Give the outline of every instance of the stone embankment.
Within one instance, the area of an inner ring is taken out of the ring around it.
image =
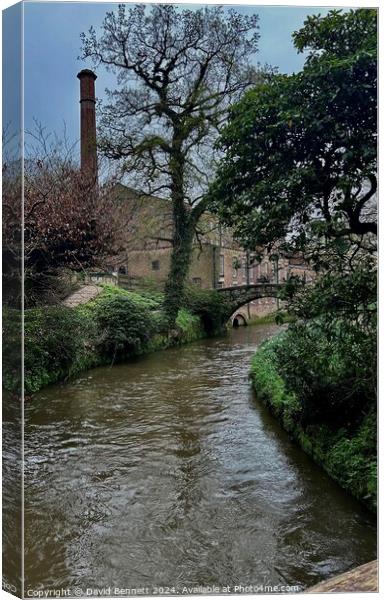
[[[360,566],[352,570],[322,582],[306,590],[305,593],[329,593],[333,592],[337,593],[356,592],[378,592],[378,561],[376,560]]]

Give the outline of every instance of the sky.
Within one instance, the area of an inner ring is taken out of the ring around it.
[[[25,128],[32,129],[34,117],[49,131],[54,131],[61,135],[65,123],[68,139],[73,142],[79,139],[79,82],[75,75],[83,68],[92,68],[91,64],[77,59],[80,52],[80,33],[94,26],[97,30],[101,25],[107,10],[115,9],[117,4],[70,2],[54,2],[50,3],[26,2],[25,7],[25,19],[24,23],[25,39]],[[308,14],[326,14],[330,8],[321,7],[235,6],[236,10],[245,14],[259,13],[260,36],[259,51],[255,57],[256,62],[267,63],[278,68],[281,72],[288,73],[295,72],[301,68],[304,58],[295,51],[291,37],[293,32],[301,27],[304,20]],[[114,76],[98,69],[96,85],[96,95],[102,98],[105,87],[113,87]],[[190,9],[199,5],[189,5]]]

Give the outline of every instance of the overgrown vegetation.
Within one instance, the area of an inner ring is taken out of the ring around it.
[[[209,335],[217,335],[222,331],[228,309],[225,302],[218,292],[215,290],[205,290],[194,287],[189,287],[186,291],[186,298],[185,303],[189,310],[194,314],[198,315],[201,319],[204,327]]]
[[[298,320],[290,326],[283,344],[276,349],[281,372],[289,388],[299,393],[302,407],[300,418],[303,423],[325,422],[336,428],[341,426],[352,427],[362,416],[376,406],[376,363],[377,357],[376,340],[377,318],[376,285],[376,272],[374,260],[370,257],[360,258],[359,263],[349,272],[344,271],[323,274],[313,286],[304,288],[296,294],[290,304],[290,309],[296,316]]]
[[[318,463],[322,465],[335,480],[372,509],[376,509],[376,475],[377,463],[376,436],[377,316],[376,263],[372,255],[359,251],[353,260],[347,251],[349,270],[345,266],[346,257],[333,262],[334,272],[325,272],[310,286],[300,286],[299,282],[288,290],[286,297],[290,312],[297,318],[284,333],[266,344],[256,353],[252,365],[252,376],[257,396],[266,403],[280,420],[283,426]]]
[[[120,362],[142,354],[195,340],[220,331],[219,324],[213,317],[219,309],[217,302],[210,303],[214,298],[212,293],[199,292],[195,299],[192,289],[189,295],[191,300],[190,307],[183,308],[179,311],[174,329],[169,333],[167,320],[162,309],[164,296],[157,292],[129,292],[113,286],[105,286],[101,294],[91,301],[75,308],[60,306],[29,309],[25,311],[25,392],[30,395],[48,384],[69,378],[84,370],[95,366]],[[5,309],[3,319],[5,348],[4,353],[4,385],[7,390],[14,391],[20,386],[20,339],[21,325],[19,312],[11,309]],[[203,315],[207,324],[215,323],[216,329],[203,327]]]
[[[377,500],[376,482],[377,472],[376,427],[376,413],[373,405],[368,406],[353,423],[347,420],[341,425],[336,426],[332,419],[303,419],[303,391],[300,385],[295,389],[287,384],[282,375],[286,366],[280,361],[290,346],[289,338],[292,332],[284,333],[263,344],[253,358],[251,370],[251,376],[259,399],[269,407],[271,411],[280,421],[285,429],[317,463],[323,467],[340,485],[368,506],[371,510],[376,510]],[[312,375],[314,381],[318,381],[317,373],[313,371],[308,375],[308,381]],[[335,377],[331,363],[329,369],[329,376]],[[335,361],[336,351],[333,352]]]

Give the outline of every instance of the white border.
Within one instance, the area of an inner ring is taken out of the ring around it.
[[[380,8],[380,0],[349,0],[337,0],[333,2],[329,0],[308,1],[300,0],[287,0],[283,2],[278,2],[271,0],[257,1],[225,0],[219,1],[211,0],[205,3],[200,0],[182,0],[178,1],[172,0],[153,0],[147,3],[158,4],[164,3],[175,4],[208,4],[287,7],[345,7]],[[22,130],[21,139],[24,147],[24,49],[22,46],[22,76],[21,89],[22,97],[21,101],[22,111],[21,122]],[[384,43],[379,34],[379,116],[382,105],[380,92],[381,88],[380,83],[384,74],[382,61],[380,60]],[[344,600],[356,600],[361,597],[377,598],[379,593],[361,594],[349,594],[342,594]],[[381,513],[383,502],[379,494],[379,519],[378,523],[379,543],[379,558],[381,553],[382,525]],[[384,297],[384,281],[379,267],[379,315],[382,303],[380,299]],[[379,195],[380,199],[380,160],[383,143],[381,133],[381,120],[379,120]],[[24,511],[22,511],[22,570],[24,573]],[[24,0],[22,10],[22,45],[24,45],[24,4],[33,2],[35,0]],[[247,595],[247,598],[258,600],[269,599],[272,595],[259,594],[255,595]],[[8,0],[0,0],[0,4],[2,11],[15,3]],[[379,340],[384,338],[384,325],[381,319],[379,318]],[[208,597],[214,600],[222,600],[224,596],[192,596],[197,600]],[[379,9],[379,32],[381,32],[384,11]],[[0,598],[8,599],[15,597],[1,589]],[[22,483],[22,506],[24,506],[24,470],[23,468]],[[106,2],[102,0],[92,0],[91,3],[118,4],[118,2]],[[381,413],[384,412],[379,410],[379,432],[384,420]],[[382,228],[383,216],[379,209],[379,232]],[[60,0],[69,3],[88,2],[88,0]],[[22,459],[24,462],[24,426],[22,436]],[[334,594],[314,594],[313,597],[330,597]],[[381,389],[382,375],[383,370],[379,370],[379,390]],[[379,243],[379,265],[383,259],[382,252]],[[50,0],[38,0],[34,3],[54,3]],[[380,582],[382,579],[382,571],[379,560],[379,570]],[[379,445],[379,468],[381,463],[381,449]],[[22,155],[22,174],[24,170],[24,155]],[[24,405],[22,411],[22,422],[24,425]],[[22,590],[24,595],[24,577],[22,577]],[[22,391],[24,391],[24,373],[22,379]],[[131,3],[143,3],[142,0],[137,0]],[[231,597],[238,598],[242,595],[231,595]],[[22,351],[24,348],[24,335],[22,341]],[[22,317],[22,331],[24,331],[24,323]],[[24,289],[24,280],[22,280],[22,292]],[[22,365],[23,367],[24,353],[23,351]],[[145,596],[140,597],[145,600]]]

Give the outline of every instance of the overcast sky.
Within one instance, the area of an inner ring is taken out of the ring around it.
[[[115,8],[118,4],[88,3],[41,3],[27,2],[25,6],[25,128],[31,128],[33,116],[49,129],[61,133],[65,121],[70,141],[76,141],[79,136],[79,84],[76,74],[80,69],[92,66],[78,60],[80,49],[80,32],[88,30],[92,24],[96,29],[101,25],[106,11]],[[277,67],[282,72],[289,73],[299,70],[303,63],[303,55],[298,55],[293,46],[291,36],[293,32],[301,27],[307,14],[326,14],[330,8],[302,7],[268,7],[246,6],[238,6],[233,7],[245,14],[259,13],[260,36],[259,51],[255,58],[256,62],[267,63]],[[113,82],[112,75],[99,70],[96,91],[98,97],[103,97],[103,90]]]

